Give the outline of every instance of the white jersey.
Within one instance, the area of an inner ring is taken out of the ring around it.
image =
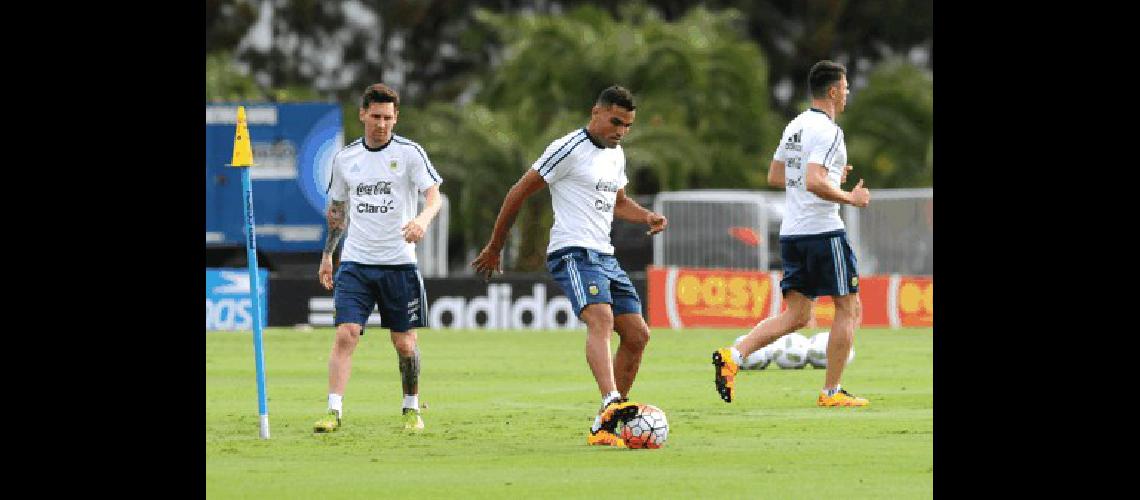
[[[574,246],[591,249],[611,255],[614,249],[610,236],[617,194],[628,182],[625,172],[625,155],[620,145],[610,149],[597,142],[582,127],[552,142],[532,166],[550,186],[554,214],[547,254],[562,248]]]
[[[813,108],[802,113],[790,122],[785,129],[780,143],[774,155],[774,160],[785,162],[786,197],[784,214],[779,235],[796,235],[817,234],[844,229],[844,224],[839,215],[839,203],[825,200],[806,190],[805,177],[808,163],[820,164],[826,168],[828,181],[838,188],[847,159],[843,133],[839,126],[823,111]]]
[[[416,263],[414,244],[404,241],[401,227],[417,215],[418,194],[443,181],[433,167],[422,147],[398,135],[393,135],[388,144],[374,149],[369,149],[360,138],[334,155],[328,193],[330,200],[347,201],[345,209],[348,222],[341,260],[367,264],[399,265]]]

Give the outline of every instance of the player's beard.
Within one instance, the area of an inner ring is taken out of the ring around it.
[[[383,145],[387,143],[391,138],[391,134],[390,130],[386,135],[383,130],[378,128],[370,137],[370,142],[374,142],[373,147],[378,147]]]

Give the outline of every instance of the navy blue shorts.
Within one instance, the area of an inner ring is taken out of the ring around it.
[[[394,332],[406,332],[415,327],[426,327],[426,298],[422,281],[415,264],[397,265],[370,265],[353,262],[342,262],[336,274],[334,292],[335,314],[334,324],[355,323],[364,327],[373,309],[378,307],[382,327]]]
[[[858,293],[858,275],[856,267],[856,258],[847,240],[844,229],[815,235],[780,236],[780,243],[784,274],[780,284],[782,293],[786,295],[789,290],[796,290],[810,299],[814,299],[820,296],[842,296]]]
[[[610,303],[614,316],[631,313],[641,314],[641,303],[634,286],[614,256],[579,247],[565,247],[547,255],[547,269],[558,283],[571,302],[576,316],[580,317],[581,311],[586,305],[596,303]]]

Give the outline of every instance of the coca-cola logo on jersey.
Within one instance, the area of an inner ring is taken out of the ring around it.
[[[621,188],[616,180],[602,179],[597,182],[595,188],[597,191],[608,192],[616,192]]]
[[[357,196],[370,195],[391,194],[391,181],[379,181],[374,184],[366,183],[357,184],[356,192]]]

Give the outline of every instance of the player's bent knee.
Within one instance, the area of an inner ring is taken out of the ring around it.
[[[581,320],[586,323],[591,331],[597,331],[612,332],[614,327],[614,320],[612,310],[603,304],[590,304],[585,307],[580,315]]]
[[[650,340],[650,336],[648,330],[639,335],[633,338],[631,347],[637,350],[644,350]]]
[[[597,322],[587,322],[587,326],[588,334],[602,336],[608,339],[612,337],[612,333],[614,332],[614,328],[612,322],[599,321]]]
[[[346,324],[342,324],[337,328],[334,346],[338,349],[352,351],[359,341],[360,333],[361,330],[359,326]]]
[[[632,328],[623,332],[619,332],[621,339],[621,346],[638,351],[644,350],[650,339],[650,331],[646,328]]]
[[[393,345],[399,354],[405,356],[410,356],[414,354],[417,346],[416,337],[414,333],[406,332],[392,332],[392,339]]]
[[[847,295],[849,296],[837,297],[834,301],[836,315],[841,315],[853,320],[858,318],[862,315],[861,305],[857,295]]]
[[[812,318],[810,307],[801,307],[791,311],[791,316],[792,330],[799,330],[805,328],[810,322]]]
[[[807,327],[811,320],[810,315],[803,316],[797,314],[794,318],[792,331],[799,330]]]

